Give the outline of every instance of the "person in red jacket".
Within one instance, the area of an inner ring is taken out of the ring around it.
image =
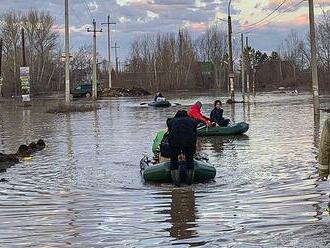
[[[206,125],[211,126],[212,124],[209,118],[203,115],[202,115],[201,111],[202,103],[199,101],[198,101],[190,107],[188,111],[188,115],[191,119],[192,118],[198,122]]]

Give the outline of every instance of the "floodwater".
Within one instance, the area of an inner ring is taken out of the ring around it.
[[[319,134],[327,114],[322,112],[320,118],[313,118],[312,95],[306,94],[295,96],[272,94],[259,94],[255,97],[250,96],[250,104],[237,104],[234,109],[224,103],[224,114],[237,122],[246,120],[251,126],[246,135],[230,137],[213,137],[200,139],[202,148],[216,168],[217,174],[214,182],[194,185],[190,187],[175,188],[169,184],[151,185],[143,183],[139,170],[139,161],[144,153],[151,154],[151,142],[156,131],[165,127],[165,120],[181,108],[186,108],[197,99],[209,104],[203,107],[204,113],[209,113],[214,99],[221,96],[215,92],[189,94],[182,92],[167,96],[170,100],[184,105],[162,109],[140,106],[140,102],[146,102],[149,98],[124,98],[98,101],[101,109],[96,112],[64,114],[46,114],[45,110],[57,102],[42,100],[35,101],[31,109],[24,109],[11,102],[0,102],[0,152],[14,153],[19,145],[43,138],[48,145],[46,149],[34,155],[33,159],[18,164],[0,175],[9,181],[0,182],[0,247],[169,247],[173,245],[177,247],[330,247],[330,219],[326,208],[329,197],[329,183],[317,181],[317,161]],[[322,107],[329,107],[329,97],[322,97]]]

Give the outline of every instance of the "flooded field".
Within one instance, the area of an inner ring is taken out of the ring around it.
[[[186,108],[198,99],[204,103],[203,111],[206,115],[211,111],[212,103],[219,95],[215,92],[189,95],[186,91],[168,96],[170,101],[183,104],[182,106],[160,109],[139,105],[150,99],[142,98],[99,100],[100,109],[95,112],[63,114],[45,114],[46,110],[57,102],[42,100],[35,101],[30,109],[24,109],[11,102],[0,102],[0,152],[14,153],[18,146],[42,138],[48,143],[46,149],[36,154],[32,159],[18,164],[0,175],[9,181],[0,183],[0,247],[168,247],[174,245],[178,247],[330,247],[330,216],[325,210],[329,197],[329,183],[317,181],[317,159],[319,134],[327,114],[322,111],[319,119],[313,117],[312,98],[308,93],[294,96],[272,94],[262,94],[250,98],[250,104],[236,104],[235,109],[224,103],[224,114],[237,122],[246,120],[250,125],[249,132],[241,136],[199,138],[203,150],[217,170],[216,181],[205,184],[196,184],[191,187],[175,188],[170,185],[148,185],[142,181],[139,170],[139,161],[144,153],[151,154],[151,145],[156,131],[165,127],[166,118],[173,116],[178,109]],[[329,97],[322,97],[322,107],[330,107]]]

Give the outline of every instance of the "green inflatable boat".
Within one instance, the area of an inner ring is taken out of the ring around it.
[[[200,136],[220,136],[233,135],[237,135],[242,134],[248,131],[250,125],[244,122],[241,122],[239,123],[234,124],[236,125],[224,127],[219,126],[213,127],[207,127],[207,126],[200,128],[197,129],[197,135]]]
[[[150,162],[146,156],[140,162],[141,173],[143,177],[146,182],[167,183],[171,183],[172,181],[170,170],[170,162],[165,162],[154,165],[150,165]],[[195,158],[194,163],[194,175],[193,182],[204,182],[209,181],[214,179],[216,174],[216,169],[208,163],[201,160],[196,160]]]
[[[170,107],[171,105],[171,103],[169,101],[165,100],[161,101],[154,101],[150,103],[148,103],[148,106],[157,107]]]

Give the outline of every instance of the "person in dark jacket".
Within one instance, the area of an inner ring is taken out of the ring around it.
[[[161,92],[157,92],[154,98],[154,102],[157,102],[157,99],[160,98],[164,98],[164,97]]]
[[[229,119],[225,119],[223,116],[223,109],[221,108],[222,104],[220,100],[216,100],[214,103],[214,108],[211,112],[210,118],[211,122],[214,122],[220,126],[224,126],[224,127],[228,126],[228,125],[230,121]]]
[[[170,148],[171,169],[171,173],[172,179],[175,185],[179,186],[181,181],[178,163],[178,157],[182,152],[185,157],[186,161],[186,173],[187,177],[186,180],[187,184],[191,184],[193,179],[193,174],[194,164],[193,157],[196,149],[197,133],[197,122],[190,118],[185,110],[179,110],[176,114],[174,118],[168,122],[169,135],[168,136]]]

